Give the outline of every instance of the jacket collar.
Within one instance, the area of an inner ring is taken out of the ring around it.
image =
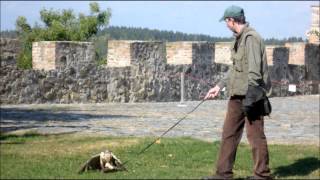
[[[234,33],[234,35],[238,40],[240,38],[244,31],[248,28],[249,28],[249,23],[248,23],[244,24],[244,25],[240,32],[238,33]]]

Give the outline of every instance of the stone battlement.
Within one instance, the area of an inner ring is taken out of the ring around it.
[[[231,42],[218,42],[214,43],[201,41],[182,41],[178,42],[158,42],[160,46],[163,46],[167,64],[178,65],[188,64],[192,64],[197,63],[193,60],[195,56],[202,56],[195,49],[200,46],[206,47],[206,53],[211,54],[209,59],[206,60],[209,62],[230,65],[231,63],[230,56],[231,58]],[[266,49],[268,65],[273,65],[275,61],[282,61],[282,59],[288,59],[287,63],[294,65],[305,65],[305,55],[307,50],[308,44],[306,43],[300,42],[298,43],[287,43],[283,46],[275,45],[267,45]],[[107,58],[108,62],[106,66],[109,67],[120,67],[131,66],[132,56],[133,47],[132,44],[137,43],[144,44],[153,43],[155,42],[141,41],[117,41],[113,40],[108,42],[108,54]],[[287,58],[283,53],[278,53],[285,48],[289,53]],[[156,49],[145,49],[145,51],[156,51]],[[203,50],[201,53],[205,53]]]
[[[16,66],[16,61],[18,54],[21,50],[21,42],[17,39],[4,38],[0,38],[0,64],[1,66],[5,66],[9,65]]]
[[[184,96],[185,100],[198,100],[214,85],[220,80],[228,69],[230,62],[230,43],[192,42],[164,42],[142,41],[108,41],[108,62],[105,67],[97,66],[94,61],[94,49],[92,43],[63,42],[53,42],[44,41],[33,43],[33,70],[27,70],[13,69],[8,66],[1,67],[2,77],[0,84],[0,100],[4,103],[50,103],[127,102],[156,102],[179,101],[181,97],[181,73],[185,71],[185,91]],[[319,94],[319,66],[320,53],[319,45],[299,43],[297,44],[286,44],[286,46],[267,47],[268,61],[272,63],[269,67],[273,88],[272,96],[284,96],[298,94]],[[294,93],[288,92],[288,84],[296,84],[298,90]],[[227,98],[227,89],[218,98],[222,99]],[[278,82],[287,82],[285,84]]]
[[[33,42],[32,47],[32,61],[33,69],[41,69],[48,70],[59,69],[63,69],[67,67],[72,67],[87,63],[94,62],[94,48],[93,43],[89,42],[84,42],[62,41],[42,41],[38,42]]]

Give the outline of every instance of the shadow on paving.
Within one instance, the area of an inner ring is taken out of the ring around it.
[[[19,130],[23,129],[40,128],[58,128],[81,129],[90,129],[90,127],[85,125],[64,125],[60,123],[56,125],[54,124],[49,125],[41,123],[45,123],[48,121],[53,122],[73,122],[80,121],[97,120],[101,119],[106,120],[117,118],[129,118],[135,116],[117,115],[110,115],[106,114],[98,115],[85,113],[81,113],[67,112],[65,111],[61,112],[60,110],[56,111],[46,110],[34,110],[15,108],[1,108],[0,110],[1,116],[0,114],[1,119],[0,124],[0,132],[7,132]],[[39,123],[35,124],[29,124],[35,121]],[[104,127],[107,128],[109,127]]]
[[[22,126],[12,126],[4,127],[0,127],[0,133],[5,133],[13,131],[21,130],[25,129],[42,128],[67,128],[80,129],[84,130],[82,129],[90,129],[90,127],[88,126],[78,126],[62,125],[55,125],[57,126],[49,125],[42,125],[44,126],[36,125],[24,125]],[[12,122],[10,125],[14,125]],[[3,124],[2,122],[1,124]],[[8,122],[7,124],[9,124]]]
[[[285,166],[281,166],[277,168],[273,174],[276,176],[280,177],[295,176],[305,176],[318,169],[320,169],[320,160],[314,157],[309,157],[305,158],[296,160],[293,164]]]
[[[106,114],[102,115],[97,115],[81,113],[69,113],[65,111],[61,112],[60,111],[40,110],[18,109],[20,108],[2,108],[0,109],[1,115],[1,121],[3,120],[20,121],[55,121],[76,121],[80,120],[97,119],[101,119],[122,118],[126,118],[133,117],[135,116],[117,115],[110,115]]]

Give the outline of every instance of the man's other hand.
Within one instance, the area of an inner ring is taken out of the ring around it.
[[[216,85],[216,86],[212,88],[209,90],[204,98],[204,100],[209,100],[215,98],[218,94],[220,90],[220,87]]]

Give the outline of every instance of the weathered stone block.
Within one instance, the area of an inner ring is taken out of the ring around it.
[[[68,67],[72,67],[81,66],[94,62],[95,57],[93,44],[90,42],[83,42],[61,41],[41,41],[39,42],[33,42],[32,53],[32,61],[33,69],[53,70],[56,69],[64,69]]]
[[[306,46],[304,42],[297,42],[295,43],[285,43],[285,47],[288,47],[289,49],[289,59],[288,64],[299,65],[304,65],[305,63],[305,46]]]
[[[21,44],[19,40],[18,39],[0,38],[0,65],[3,66],[16,66],[17,58],[21,50]]]
[[[313,81],[317,81],[319,85],[320,77],[320,45],[318,44],[307,44],[305,50],[305,57],[306,75],[306,80]]]
[[[131,62],[131,44],[136,41],[129,41],[113,40],[109,40],[108,42],[108,46],[107,63],[106,67],[123,67],[130,66]]]
[[[32,63],[33,69],[41,69],[48,70],[55,69],[55,42],[47,41],[44,41],[40,42],[33,42],[32,53]]]
[[[274,56],[274,52],[275,48],[276,48],[280,47],[276,45],[267,45],[266,48],[267,62],[267,63],[269,66],[273,65]]]
[[[192,44],[195,42],[191,42],[183,41],[181,42],[170,42],[166,43],[166,55],[167,63],[169,64],[173,64],[177,65],[182,64],[192,64]]]
[[[56,63],[55,68],[59,69],[63,69],[71,67],[75,67],[82,66],[93,63],[95,58],[95,53],[93,43],[89,42],[83,42],[57,41],[55,46],[56,48],[55,65]]]
[[[130,87],[130,101],[134,102],[151,101],[160,101],[160,97],[162,97],[165,92],[165,88],[161,88],[161,82],[167,78],[166,69],[165,46],[163,42],[134,42],[131,46],[131,67],[130,72],[131,76]]]
[[[215,51],[214,56],[215,54],[214,61],[216,63],[231,65],[232,64],[231,57],[231,50],[232,42],[216,42],[215,45]]]

